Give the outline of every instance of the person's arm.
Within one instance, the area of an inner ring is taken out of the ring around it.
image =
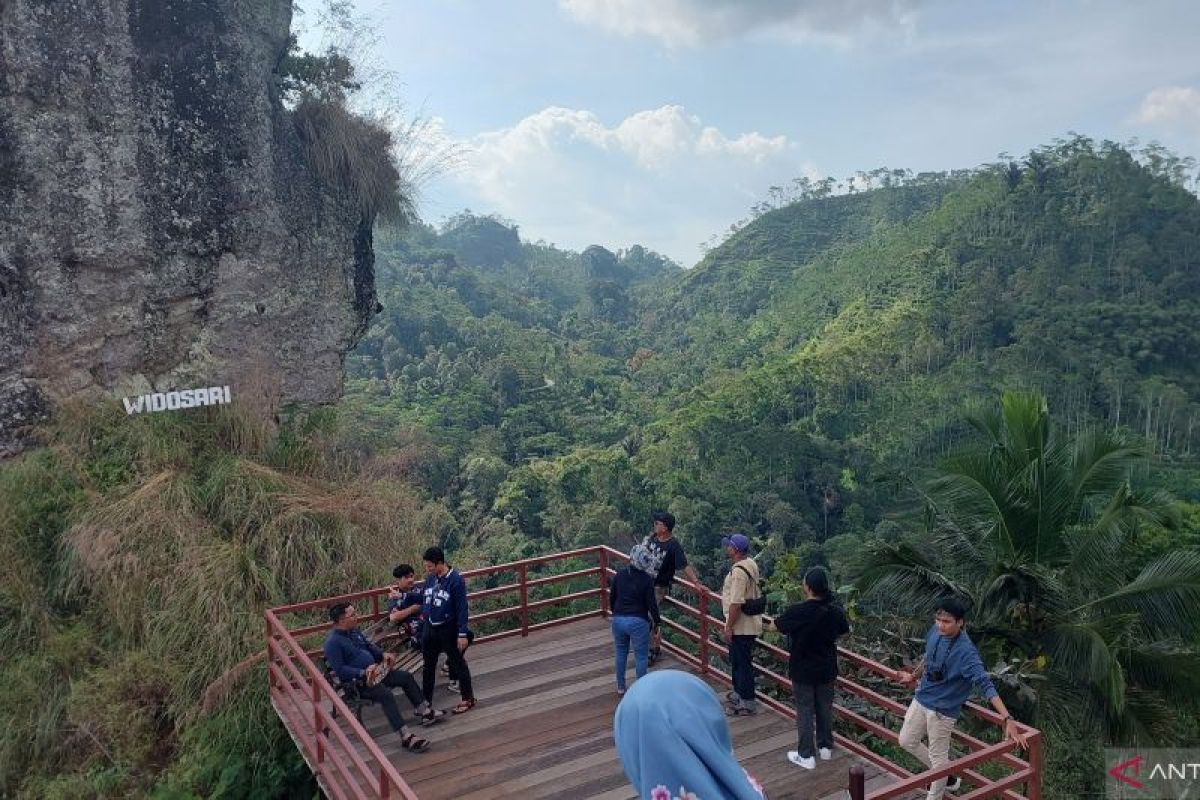
[[[460,649],[464,648],[468,635],[468,623],[469,615],[467,594],[465,580],[458,572],[457,579],[454,586],[456,594],[455,606],[457,614],[458,635]]]
[[[745,583],[746,577],[743,569],[734,566],[732,569],[733,575],[730,593],[730,605],[726,617],[726,622],[724,632],[724,637],[727,642],[731,642],[734,627],[742,615],[742,605],[744,601],[746,590]]]
[[[421,605],[417,604],[402,606],[395,607],[389,614],[389,620],[394,623],[398,624],[411,617],[420,614],[422,609]]]
[[[977,650],[971,648],[970,652],[963,656],[962,674],[972,681],[977,690],[985,697],[996,712],[1004,719],[1003,726],[1005,736],[1015,741],[1023,748],[1027,746],[1027,737],[1020,729],[1015,720],[1009,712],[994,686],[982,662]]]
[[[790,635],[794,633],[801,622],[800,615],[801,604],[797,603],[787,607],[782,614],[776,617],[770,626],[770,629],[785,635]]]
[[[703,591],[703,587],[700,579],[694,567],[690,563],[685,565],[684,572],[695,587],[697,591]]]
[[[384,652],[362,634],[362,639],[373,659],[377,663],[384,661]]]
[[[609,587],[608,597],[610,613],[615,611],[618,588],[621,574],[619,571],[614,574],[612,581]]]

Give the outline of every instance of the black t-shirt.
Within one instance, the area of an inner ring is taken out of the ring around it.
[[[610,609],[614,616],[631,616],[646,619],[652,618],[656,624],[662,624],[652,582],[649,575],[626,565],[615,572],[610,591]]]
[[[775,626],[780,632],[789,636],[790,663],[789,674],[794,683],[810,684],[824,684],[833,681],[838,675],[836,644],[837,638],[849,632],[848,622],[842,609],[828,598],[806,601],[789,606],[775,621]]]
[[[647,542],[647,546],[652,552],[663,553],[662,563],[654,584],[658,586],[669,587],[676,571],[685,568],[688,563],[682,547],[679,542],[672,537],[660,542],[656,537],[651,536]]]

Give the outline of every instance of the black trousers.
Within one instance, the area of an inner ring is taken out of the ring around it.
[[[460,680],[452,664],[449,667],[448,676],[449,680],[456,682]],[[464,661],[465,659],[465,655],[466,649],[469,649],[470,645],[473,644],[475,638],[475,633],[469,630],[467,635],[468,647],[463,650]]]
[[[755,698],[755,681],[752,657],[756,636],[752,635],[734,635],[729,645],[729,658],[731,669],[731,674],[734,690],[744,702],[753,702]]]
[[[816,747],[832,749],[833,745],[832,720],[833,716],[834,682],[819,684],[806,684],[793,682],[794,700],[797,711],[798,752],[801,757],[809,758],[814,756],[814,718],[816,734]]]
[[[432,703],[439,657],[443,652],[447,656],[450,674],[460,685],[461,695],[464,700],[469,700],[474,698],[470,672],[462,653],[458,650],[457,626],[450,621],[438,626],[425,625],[422,651],[424,660],[422,690],[426,698]]]
[[[362,683],[358,688],[360,696],[372,700],[380,705],[393,730],[400,732],[404,726],[404,720],[391,689],[400,688],[416,709],[425,701],[412,673],[404,670],[392,670],[379,684],[369,687]]]

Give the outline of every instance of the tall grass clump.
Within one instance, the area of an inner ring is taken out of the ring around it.
[[[415,557],[424,545],[431,504],[419,491],[392,478],[360,475],[328,452],[328,422],[311,426],[299,415],[276,430],[256,414],[234,408],[136,417],[75,407],[63,410],[44,433],[44,447],[0,466],[0,634],[15,644],[0,653],[0,797],[128,797],[154,793],[160,797],[312,796],[311,778],[268,704],[262,663],[254,657],[263,647],[262,611],[266,607],[350,591],[379,583],[396,560]]]
[[[306,164],[321,181],[336,193],[352,202],[366,220],[374,220],[377,216],[388,222],[404,223],[415,219],[414,193],[404,180],[393,156],[394,140],[392,132],[380,122],[352,112],[343,103],[311,96],[303,97],[292,112],[292,119],[301,143]]]

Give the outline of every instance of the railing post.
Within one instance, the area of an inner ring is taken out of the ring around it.
[[[380,613],[380,595],[376,593],[371,595],[372,603],[372,622],[374,622],[378,617]]]
[[[518,569],[520,604],[521,636],[527,638],[529,629],[528,591],[527,576],[527,564],[521,563]]]
[[[707,675],[710,668],[710,651],[709,646],[710,632],[708,608],[709,600],[707,589],[703,586],[697,585],[699,617],[699,634],[700,638],[698,656],[700,663],[700,675]]]
[[[608,571],[608,552],[606,548],[599,547],[600,580],[601,596],[600,595],[601,606],[600,610],[603,618],[609,616],[609,596]]]
[[[851,800],[865,800],[865,774],[862,767],[857,765],[851,767],[849,771],[849,781],[848,790]]]
[[[316,746],[316,753],[315,757],[318,764],[323,763],[325,748],[324,742],[325,740],[321,722],[320,710],[321,692],[319,683],[315,676],[309,675],[312,691],[313,715],[313,730],[314,742]]]
[[[379,795],[382,800],[387,800],[390,796],[390,790],[391,784],[384,767],[380,766],[380,786]]]
[[[1044,764],[1042,735],[1040,731],[1036,731],[1029,739],[1028,762],[1030,766],[1031,776],[1025,791],[1027,800],[1041,800],[1042,795],[1041,790],[1042,772]]]
[[[274,658],[270,646],[273,634],[270,618],[267,614],[264,614],[264,619],[266,630],[266,661],[269,690],[273,693],[276,688],[276,683],[271,669],[270,668]]]

